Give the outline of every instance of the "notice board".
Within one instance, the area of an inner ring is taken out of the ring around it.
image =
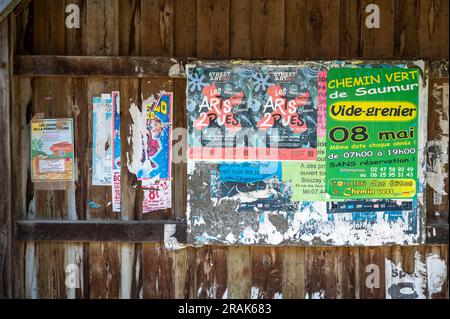
[[[427,98],[426,68],[423,61],[341,61],[269,62],[221,61],[209,62],[198,61],[187,66],[188,162],[188,197],[187,201],[188,241],[193,244],[252,244],[353,245],[418,244],[424,241],[424,187]]]

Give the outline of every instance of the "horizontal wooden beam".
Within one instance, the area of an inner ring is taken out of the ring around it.
[[[20,76],[62,76],[85,77],[184,77],[184,72],[185,60],[168,57],[144,57],[122,56],[69,56],[19,55],[14,57],[14,66],[13,75]]]
[[[16,239],[22,241],[54,241],[87,242],[157,242],[174,241],[174,237],[180,243],[186,243],[186,222],[182,221],[166,220],[125,221],[117,220],[94,221],[78,220],[17,220]]]

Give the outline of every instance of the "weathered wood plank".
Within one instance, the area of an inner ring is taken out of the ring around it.
[[[251,49],[252,45],[251,40],[251,0],[230,0],[230,58],[245,58],[247,59],[251,57]]]
[[[60,27],[65,30],[65,55],[85,55],[87,49],[86,38],[87,40],[86,34],[87,30],[86,25],[86,19],[87,15],[86,10],[87,4],[87,0],[66,0],[61,2],[65,3],[64,7],[66,8],[70,5],[78,5],[79,9],[80,28],[67,28],[65,25]],[[69,13],[64,13],[64,18],[65,20]]]
[[[12,207],[12,182],[11,175],[12,171],[11,154],[12,149],[11,140],[11,99],[11,94],[10,71],[9,64],[10,58],[9,31],[9,19],[0,22],[0,150],[0,163],[2,163],[2,168],[0,171],[0,187],[2,190],[0,193],[0,299],[13,297],[16,279],[14,273],[14,269],[13,265],[16,254],[12,248],[15,246],[12,241],[14,231],[13,224],[14,217]]]
[[[229,4],[229,0],[197,0],[197,56],[206,58],[210,57],[219,58],[225,58],[229,56],[229,32],[230,28],[229,21],[229,12],[230,8]]]
[[[89,261],[90,283],[90,299],[117,299],[120,295],[120,285],[121,281],[120,266],[120,262],[121,258],[120,253],[120,244],[116,243],[89,243]]]
[[[65,273],[64,258],[65,254],[65,250],[63,246],[58,244],[43,242],[38,242],[36,246],[37,277],[38,281],[37,286],[37,293],[39,298],[67,298],[64,281]],[[71,115],[66,107],[66,100],[70,87],[70,79],[42,78],[34,79],[34,96],[33,100],[34,114],[38,113],[42,113],[45,118],[65,118]],[[36,217],[43,219],[68,219],[68,204],[65,190],[43,190],[35,189],[35,199]]]
[[[308,38],[307,37],[308,49],[308,57],[318,57],[323,58],[339,56],[340,48],[340,16],[335,12],[340,12],[340,1],[328,0],[314,0],[307,2],[307,20],[308,22],[306,27]]]
[[[283,270],[282,274],[283,278],[283,283],[282,294],[284,299],[305,299],[305,247],[283,247]]]
[[[426,174],[427,180],[426,197],[427,242],[433,242],[448,243],[448,234],[449,184],[448,173],[449,167],[448,163],[449,133],[449,105],[448,101],[449,87],[448,80],[443,73],[441,77],[437,77],[431,76],[429,84],[428,126],[427,139],[427,161]]]
[[[414,57],[418,56],[419,52],[418,32],[420,13],[419,0],[408,0],[404,1],[395,1],[395,26],[394,24],[395,31],[394,41],[395,49],[395,58],[408,57]]]
[[[379,247],[361,247],[359,250],[359,275],[360,293],[359,297],[362,299],[385,299],[385,258],[388,258],[389,248]]]
[[[173,265],[174,295],[174,298],[179,299],[192,299],[196,297],[196,293],[195,289],[196,283],[196,249],[192,247],[186,247],[188,248],[172,251]]]
[[[283,268],[283,257],[281,248],[271,247],[256,247],[251,247],[251,256],[252,260],[251,267],[251,278],[252,282],[251,295],[251,299],[265,299],[282,298],[282,294],[283,282],[282,278]]]
[[[250,247],[235,247],[233,246],[228,248],[227,263],[227,273],[228,277],[227,279],[228,299],[249,299],[251,295],[251,262]]]
[[[391,0],[380,0],[376,2],[380,10],[380,28],[366,28],[366,19],[369,14],[365,12],[365,8],[374,1],[370,0],[362,0],[361,17],[361,31],[362,35],[361,42],[362,47],[361,52],[363,57],[372,58],[376,58],[380,57],[387,58],[393,58],[395,49],[394,48],[394,6],[395,2]]]
[[[197,44],[196,46],[197,36],[196,32],[197,28],[197,0],[175,0],[174,9],[174,31],[173,35],[174,39],[174,55],[181,57],[191,57],[196,56]]]
[[[339,45],[340,49],[339,56],[342,58],[356,58],[361,57],[361,28],[364,27],[364,20],[362,20],[360,12],[365,9],[361,7],[361,2],[353,0],[340,0],[340,26]]]
[[[252,0],[252,57],[259,58],[279,58],[284,55],[285,41],[285,25],[284,21],[285,9],[285,5],[284,0],[280,1],[272,0]]]
[[[143,298],[151,298],[149,299],[158,298],[174,298],[174,285],[172,267],[173,260],[171,255],[165,247],[164,244],[143,244],[142,264],[143,272]]]
[[[33,54],[65,54],[65,1],[41,0],[37,0],[30,3],[33,7]]]
[[[336,251],[335,270],[336,268],[336,297],[339,299],[352,299],[359,298],[359,249],[357,248],[340,247],[335,249]]]
[[[154,0],[152,1],[141,1],[141,55],[146,56],[173,56],[173,17],[174,5],[173,0]]]
[[[164,238],[164,225],[169,224],[175,224],[177,229],[175,235],[180,242],[185,242],[186,223],[175,221],[156,221],[152,220],[140,221],[98,220],[94,221],[86,220],[22,220],[17,222],[17,230],[16,239],[23,241],[31,240],[34,241],[60,241],[83,242],[109,241],[114,242],[163,242]]]
[[[114,55],[119,55],[119,20],[119,0],[88,0],[86,8],[86,55],[105,55],[109,56]]]
[[[14,75],[25,76],[60,76],[83,77],[163,77],[172,76],[174,77],[183,76],[179,71],[185,63],[168,57],[114,57],[98,56],[94,57],[84,56],[19,56],[14,57]]]
[[[120,20],[121,22],[119,26],[119,38],[120,44],[119,51],[121,56],[139,56],[141,53],[141,0],[130,0],[128,1],[120,1],[119,6]]]
[[[285,56],[291,58],[299,58],[307,56],[307,50],[308,46],[306,44],[308,40],[307,27],[307,1],[301,0],[285,0],[285,48]]]
[[[419,33],[419,46],[420,56],[423,58],[435,57],[448,58],[448,1],[444,0],[420,0],[419,8],[420,12],[420,18],[418,31]]]
[[[227,297],[227,255],[228,247],[208,246],[197,248],[196,255],[196,283],[195,288],[196,298],[201,299],[222,299]]]

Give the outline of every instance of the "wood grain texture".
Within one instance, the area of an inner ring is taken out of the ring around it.
[[[308,46],[308,57],[315,56],[323,58],[335,57],[339,56],[340,46],[339,48],[340,38],[340,24],[339,15],[335,14],[336,12],[340,12],[340,1],[326,0],[309,0],[307,3],[307,20],[308,22],[306,27],[308,38],[307,43],[311,43]]]
[[[251,297],[253,299],[266,299],[281,298],[282,294],[283,280],[282,281],[283,265],[283,257],[282,250],[278,248],[255,247],[257,246],[251,248],[251,280],[252,284]]]
[[[226,297],[227,292],[227,275],[228,271],[227,266],[227,255],[228,247],[205,246],[197,249],[196,254],[196,281],[195,288],[196,298],[201,299],[222,299]]]
[[[251,50],[252,44],[251,40],[252,24],[252,18],[251,14],[252,2],[251,0],[230,0],[230,13],[229,18],[230,22],[230,58],[238,58],[247,59],[251,57]]]
[[[305,45],[308,41],[308,34],[307,25],[308,21],[307,16],[307,1],[301,0],[285,0],[285,56],[288,58],[301,58],[307,56],[307,45]]]
[[[174,126],[185,127],[184,79],[176,79],[168,86],[166,78],[146,78],[167,75],[171,66],[170,57],[233,58],[300,58],[321,59],[325,57],[403,58],[408,57],[448,59],[448,0],[408,0],[404,1],[376,0],[381,10],[381,29],[365,28],[366,5],[374,2],[367,0],[286,0],[282,1],[266,0],[186,0],[68,0],[62,1],[34,0],[12,19],[13,33],[12,46],[17,54],[73,56],[74,62],[81,55],[93,56],[90,64],[70,69],[71,64],[42,65],[36,59],[31,70],[40,66],[40,78],[28,78],[35,70],[12,79],[11,139],[12,149],[12,207],[16,219],[35,218],[113,220],[135,220],[153,218],[185,218],[186,167],[184,163],[174,164],[173,210],[142,217],[141,193],[134,175],[129,173],[126,165],[122,165],[122,198],[125,209],[123,213],[112,213],[107,205],[110,200],[110,189],[91,186],[92,95],[116,89],[121,90],[122,118],[122,136],[124,140],[131,125],[128,110],[131,103],[141,104],[148,94],[158,92],[163,87],[174,92]],[[83,244],[53,243],[27,241],[18,244],[18,279],[16,295],[26,298],[49,297],[78,298],[145,298],[150,297],[203,298],[242,297],[271,298],[275,297],[386,298],[385,259],[400,262],[407,272],[414,271],[416,251],[422,254],[424,263],[431,256],[437,256],[448,265],[448,245],[429,245],[413,247],[312,248],[294,247],[190,247],[170,252],[162,244],[88,243]],[[44,111],[49,117],[66,116],[74,119],[77,166],[77,179],[72,191],[34,191],[28,172],[29,121],[36,111]],[[427,219],[435,225],[446,226],[448,235],[448,197],[444,196],[441,205],[432,205],[432,193],[427,189]],[[74,261],[82,270],[81,289],[67,290],[64,284],[64,267]],[[69,3],[79,4],[81,11],[81,29],[64,28],[64,7]],[[429,137],[440,137],[438,95],[430,94]],[[368,288],[366,282],[371,264],[378,266],[380,277],[378,288]],[[431,298],[448,298],[448,277],[439,292],[430,293],[429,286],[426,292]],[[165,55],[165,60],[154,59],[148,64],[138,64],[133,58]],[[104,205],[98,209],[91,209],[85,200],[92,197]],[[431,77],[430,88],[443,83],[448,75],[439,74],[440,79]],[[123,60],[95,60],[99,56],[120,56]],[[126,141],[122,153],[122,163],[131,147]],[[132,78],[120,79],[110,78],[125,75]]]
[[[14,270],[15,251],[13,242],[14,228],[13,230],[12,197],[12,185],[11,172],[12,167],[11,158],[11,153],[12,149],[10,132],[11,120],[11,108],[10,71],[9,64],[10,56],[9,33],[9,18],[0,22],[0,148],[2,151],[0,154],[0,163],[2,163],[2,168],[0,171],[0,187],[2,190],[0,193],[0,299],[13,297],[15,279]]]
[[[196,42],[197,40],[197,0],[174,0],[174,31],[173,35],[174,39],[174,55],[182,57],[191,57],[196,56],[197,46]]]
[[[284,55],[285,39],[285,25],[284,21],[285,9],[285,5],[284,0],[279,1],[273,0],[252,0],[252,36],[251,40],[252,44],[252,58],[260,58],[264,57],[269,58],[279,58]]]
[[[141,55],[146,56],[173,56],[173,26],[174,4],[174,0],[155,0],[153,1],[141,1]]]
[[[228,247],[227,268],[227,273],[228,299],[249,299],[251,295],[251,256],[249,247]]]
[[[283,270],[282,274],[283,278],[283,286],[282,288],[283,298],[305,299],[305,248],[301,247],[283,247]]]
[[[364,11],[368,5],[374,2],[370,0],[361,0],[362,7],[361,10],[361,30],[362,34],[361,45],[362,46],[361,53],[363,57],[372,58],[394,58],[394,39],[395,29],[394,27],[395,23],[394,6],[395,2],[391,0],[380,0],[375,3],[379,6],[380,18],[380,28],[366,28],[366,19],[369,14]]]
[[[229,0],[197,0],[197,56],[207,58],[224,58],[229,56],[229,34],[230,30],[229,21],[229,12],[230,8],[229,4]]]

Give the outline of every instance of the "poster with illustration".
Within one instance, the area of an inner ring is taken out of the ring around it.
[[[145,112],[145,131],[142,137],[142,148],[141,165],[137,172],[137,178],[142,181],[142,186],[144,189],[144,197],[143,206],[144,212],[148,212],[171,207],[171,179],[172,149],[172,117],[173,95],[171,92],[163,92],[156,98],[152,97],[143,102],[143,112]]]
[[[188,155],[191,160],[314,160],[317,155],[317,113],[318,75],[319,69],[314,66],[285,66],[251,64],[234,66],[196,66],[192,65],[187,67],[187,97],[189,146]]]
[[[112,132],[111,128],[112,126],[111,113],[112,107],[110,94],[103,94],[100,96],[93,96],[93,110],[92,119],[93,125],[92,146],[92,185],[97,186],[111,185],[112,178],[111,157],[111,136]]]
[[[31,121],[31,176],[33,182],[64,181],[74,181],[74,154],[73,131],[73,123],[72,119],[64,119],[35,119]]]

